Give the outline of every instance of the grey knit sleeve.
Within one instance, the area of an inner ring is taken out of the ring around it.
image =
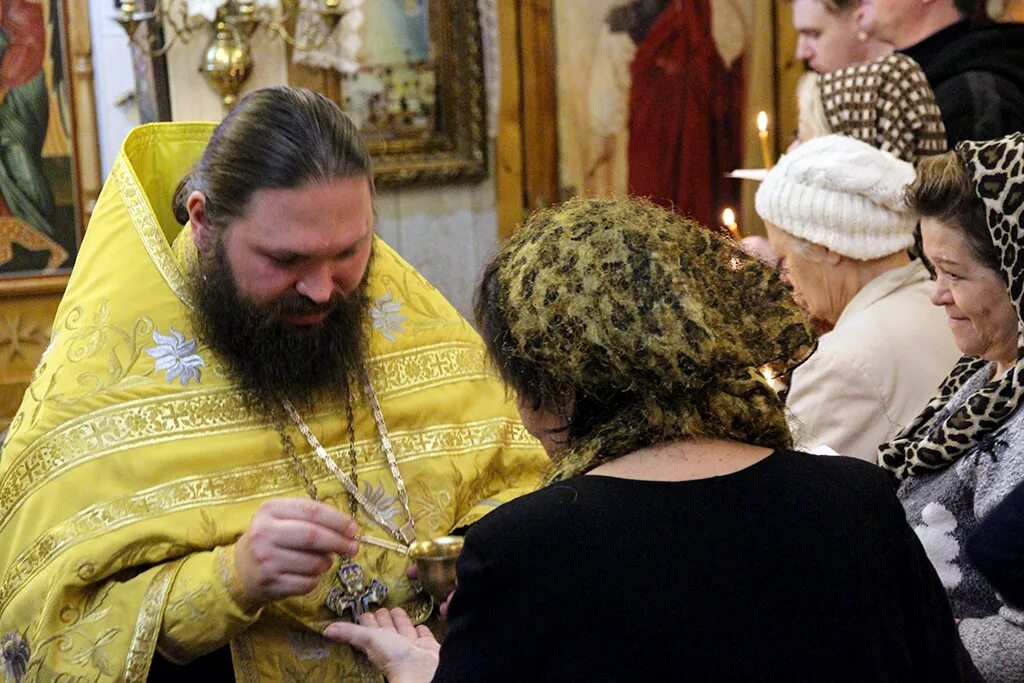
[[[1000,609],[999,614],[984,618],[962,620],[959,627],[961,638],[976,667],[988,683],[1018,683],[1024,679],[1024,613],[1004,606]]]
[[[1024,681],[1024,612],[1002,605],[997,615],[975,619],[964,619],[960,625],[961,636],[976,665],[987,681]],[[976,451],[964,457],[975,457],[977,463],[973,472],[975,487],[973,506],[975,518],[981,520],[1020,483],[1024,482],[1024,411],[1018,411],[1004,428],[976,447]]]

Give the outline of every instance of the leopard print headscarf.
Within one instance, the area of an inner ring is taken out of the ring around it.
[[[833,132],[858,139],[910,163],[921,157],[945,152],[947,148],[946,133],[934,95],[919,64],[908,56],[898,53],[876,61],[848,67],[819,75],[818,86],[826,120]]]
[[[961,359],[939,389],[939,393],[907,429],[879,449],[880,463],[899,479],[944,468],[954,462],[982,438],[999,428],[1024,400],[1024,316],[1024,144],[1024,132],[997,140],[960,143],[955,150],[968,170],[977,194],[987,208],[987,221],[992,240],[999,253],[1001,271],[1008,284],[1008,292],[1017,313],[1019,329],[1017,364],[1001,377],[988,383],[941,423],[936,420],[950,399],[970,377],[986,366],[987,361],[968,357]]]
[[[486,269],[477,314],[487,337],[487,316],[480,303],[490,287],[507,331],[495,356],[506,380],[508,367],[531,367],[536,380],[526,393],[557,403],[572,402],[567,440],[549,480],[571,477],[625,454],[653,444],[689,438],[725,438],[779,448],[792,445],[781,402],[758,369],[769,364],[777,375],[786,372],[812,351],[815,338],[804,314],[776,273],[726,239],[685,218],[642,200],[622,199],[578,199],[535,213],[524,223]]]

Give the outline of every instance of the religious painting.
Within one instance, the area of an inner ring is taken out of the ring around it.
[[[50,335],[50,325],[76,255],[84,226],[101,184],[91,65],[91,46],[87,0],[1,0],[0,5],[0,430],[5,429],[25,390]]]
[[[312,86],[331,96],[357,123],[375,161],[375,178],[380,187],[413,183],[475,180],[486,175],[486,113],[480,26],[477,3],[463,0],[364,0],[355,3],[359,19],[343,18],[326,45],[315,50],[296,50],[292,57],[294,63],[316,68],[328,87],[321,87],[307,75],[292,73],[292,84]]]
[[[61,0],[4,0],[0,17],[0,130],[4,143],[0,146],[0,280],[69,271],[74,261],[82,230],[76,175],[71,92],[69,85],[69,69],[65,9]]]
[[[771,13],[748,0],[554,0],[554,18],[558,99],[559,170],[562,195],[605,196],[627,194],[643,197],[696,219],[706,226],[720,226],[723,210],[742,203],[740,181],[726,177],[732,170],[743,167],[749,140],[758,134],[749,114],[748,89],[756,12]],[[761,108],[772,110],[771,102],[758,102]]]
[[[354,119],[366,140],[384,142],[403,139],[427,139],[435,128],[437,108],[435,80],[436,74],[431,55],[425,0],[371,0],[365,3],[366,36],[360,66],[350,74],[342,74],[343,107]]]

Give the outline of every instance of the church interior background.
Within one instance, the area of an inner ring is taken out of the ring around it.
[[[696,152],[708,156],[700,178],[687,177],[687,184],[713,188],[694,212],[703,222],[720,225],[722,210],[730,209],[744,235],[763,232],[751,206],[755,183],[723,180],[722,167],[758,168],[786,147],[796,128],[795,84],[805,67],[793,57],[795,40],[785,0],[413,0],[339,0],[339,16],[323,25],[289,0],[161,0],[161,21],[146,19],[156,0],[105,2],[81,0],[14,0],[0,25],[12,44],[22,43],[33,56],[17,90],[42,113],[46,130],[13,131],[33,142],[37,164],[20,175],[5,173],[0,211],[0,431],[6,429],[50,336],[50,325],[93,204],[126,133],[137,123],[160,120],[220,120],[232,98],[266,85],[305,85],[330,96],[354,117],[372,147],[379,181],[375,204],[378,233],[469,317],[475,281],[486,258],[528,211],[579,194],[600,195],[626,192],[629,167],[628,136],[641,134],[625,113],[633,99],[649,94],[648,110],[657,119],[665,84],[630,82],[630,67],[645,57],[637,36],[668,29],[667,6],[686,7],[678,21],[705,22],[695,28],[713,48],[713,64],[685,64],[686,77],[720,82],[702,117],[674,123],[689,130],[728,121],[720,147]],[[989,0],[989,14],[1024,20],[1024,0]],[[40,210],[24,221],[12,208],[19,192],[37,198]],[[251,11],[263,22],[240,40],[236,14]],[[755,121],[762,110],[767,116],[767,144],[762,144]],[[647,6],[648,15],[624,13],[626,6]],[[171,38],[180,38],[165,52],[158,48]],[[244,51],[245,69],[233,62]]]

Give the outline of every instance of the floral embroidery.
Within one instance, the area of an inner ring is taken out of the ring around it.
[[[2,661],[6,676],[6,683],[20,683],[27,670],[30,658],[30,650],[28,641],[17,631],[12,631],[4,636],[0,645],[0,661]]]
[[[370,505],[380,511],[386,519],[393,520],[399,515],[400,510],[396,496],[388,495],[385,490],[383,484],[379,484],[375,487],[364,479],[363,486],[363,494]]]
[[[287,636],[288,645],[299,660],[304,662],[326,660],[329,656],[328,642],[319,634],[306,631],[289,630]]]
[[[162,335],[156,331],[152,332],[156,346],[146,349],[146,353],[156,359],[155,367],[156,371],[165,370],[168,383],[173,384],[177,378],[183,387],[194,379],[197,383],[201,381],[201,367],[205,365],[205,361],[196,353],[198,341],[194,338],[186,340],[185,336],[171,326],[169,335]]]
[[[393,300],[393,294],[389,291],[383,295],[376,298],[375,303],[370,312],[372,320],[373,329],[380,330],[385,339],[392,342],[396,341],[395,333],[404,333],[403,323],[408,319],[400,313],[402,306],[401,302]]]

